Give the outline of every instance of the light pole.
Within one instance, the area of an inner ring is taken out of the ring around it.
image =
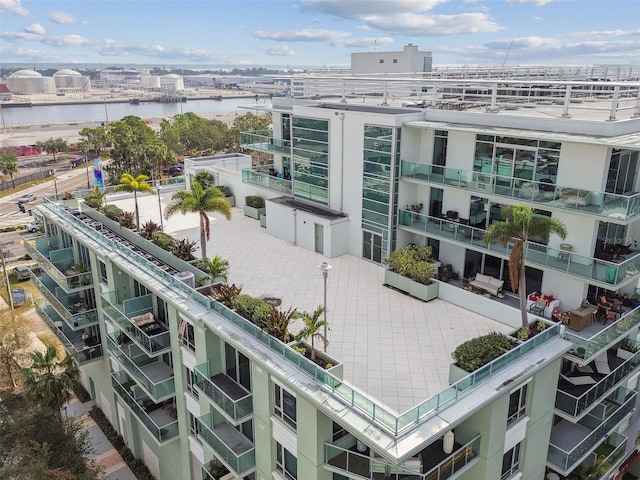
[[[84,160],[86,172],[87,182],[87,189],[90,189],[90,185],[89,170],[87,153],[85,150],[84,155]]]
[[[326,342],[327,338],[327,284],[328,274],[332,267],[326,260],[318,267],[320,269],[323,275],[324,281],[324,324],[325,322],[324,329],[324,333],[323,333],[325,341],[323,342],[324,346],[324,351],[326,354],[327,344]]]
[[[57,201],[58,193],[57,184],[57,180],[54,172],[54,181],[55,197]]]

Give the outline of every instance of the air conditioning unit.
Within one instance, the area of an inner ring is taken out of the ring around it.
[[[182,271],[184,272],[179,272],[175,274],[174,275],[175,278],[184,283],[192,288],[195,288],[195,276],[192,272],[188,271]]]

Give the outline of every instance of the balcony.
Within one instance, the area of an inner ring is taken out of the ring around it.
[[[637,392],[620,387],[616,392],[576,423],[563,419],[552,427],[547,462],[548,466],[565,476],[591,455],[596,447],[604,442],[604,440],[634,409]]]
[[[565,339],[572,342],[575,345],[569,354],[579,359],[581,363],[592,361],[594,356],[611,346],[629,333],[630,330],[640,324],[640,307],[637,307],[632,310],[624,314],[613,323],[587,338],[582,335],[585,330],[578,332],[573,332],[568,329],[565,333]]]
[[[174,374],[173,369],[171,366],[156,358],[150,357],[143,353],[135,354],[133,353],[140,349],[121,331],[118,335],[114,334],[107,335],[107,339],[109,346],[109,350],[117,359],[127,372],[146,393],[157,403],[175,395]]]
[[[219,423],[214,425],[214,416],[210,413],[203,416],[198,419],[200,436],[213,450],[216,457],[238,477],[243,477],[255,469],[255,449],[253,443],[232,426],[224,422]]]
[[[97,310],[88,306],[83,300],[79,294],[67,294],[45,273],[41,269],[33,268],[31,277],[32,283],[47,301],[58,313],[71,329],[76,330],[98,324]]]
[[[613,289],[618,285],[638,277],[640,270],[640,254],[619,263],[606,261],[599,259],[566,252],[559,249],[532,242],[527,242],[525,254],[527,264],[531,266],[537,266],[567,274],[594,282],[598,282],[604,288]],[[457,242],[468,248],[478,251],[497,254],[507,258],[513,245],[504,246],[499,242],[495,242],[488,245],[484,244],[483,237],[486,230],[462,224],[458,222],[441,218],[417,213],[407,210],[400,210],[399,217],[399,227],[405,231],[427,235],[434,238]]]
[[[253,413],[252,397],[252,393],[247,390],[224,373],[212,375],[209,372],[209,364],[205,363],[195,367],[196,383],[197,387],[206,395],[226,418],[232,424],[236,425],[243,422],[249,416]]]
[[[240,147],[270,153],[280,153],[290,155],[291,142],[288,140],[274,139],[273,132],[269,130],[264,131],[248,132],[240,132]]]
[[[121,399],[127,404],[130,409],[142,423],[151,435],[160,443],[177,437],[179,432],[176,417],[175,408],[173,402],[155,403],[146,395],[142,391],[123,371],[112,373],[112,383],[114,390]]]
[[[418,454],[422,467],[419,474],[407,465],[395,465],[382,460],[378,457],[374,458],[363,453],[358,452],[355,446],[349,449],[325,442],[325,458],[324,467],[328,470],[340,474],[346,474],[364,479],[378,478],[380,472],[389,474],[388,478],[395,480],[441,480],[457,478],[459,473],[471,465],[478,456],[480,444],[480,435],[463,445],[456,443],[451,454],[444,454],[442,447],[442,440],[437,441]]]
[[[92,337],[88,337],[82,332],[72,330],[63,322],[61,317],[53,307],[42,301],[35,301],[35,307],[36,311],[52,332],[64,347],[67,354],[73,357],[80,366],[101,358],[103,354],[102,346],[97,338]]]
[[[114,322],[139,346],[143,349],[146,354],[154,356],[170,351],[170,335],[168,329],[162,324],[158,322],[142,326],[136,325],[132,318],[152,311],[153,307],[153,302],[152,295],[147,295],[126,300],[119,304],[116,290],[101,294],[101,300],[103,312]]]
[[[615,351],[609,351],[604,354],[608,356],[608,366],[612,371],[606,375],[599,374],[596,370],[587,376],[598,382],[592,385],[574,385],[562,377],[559,381],[555,404],[556,409],[575,419],[581,418],[615,389],[624,380],[637,371],[640,364],[640,350],[627,359],[618,358]],[[639,346],[636,342],[632,342]]]
[[[430,184],[450,186],[457,188],[519,200],[541,206],[573,211],[616,220],[630,220],[640,214],[640,193],[625,195],[580,189],[556,185],[550,183],[488,173],[455,169],[423,163],[401,160],[401,176]]]
[[[49,237],[37,237],[39,238],[26,240],[23,243],[25,250],[44,272],[46,272],[67,294],[92,287],[93,280],[91,272],[77,272],[76,268],[73,249],[71,248],[52,250],[48,247]]]
[[[257,171],[255,168],[246,168],[242,170],[242,182],[258,186],[277,192],[288,195],[292,195],[292,184],[291,180],[276,177],[264,172]],[[258,168],[266,168],[262,166]]]

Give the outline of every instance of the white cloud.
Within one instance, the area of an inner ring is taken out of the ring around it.
[[[366,37],[362,38],[345,39],[334,45],[361,48],[365,48],[377,46],[382,46],[391,44],[394,42],[393,38],[387,37]]]
[[[327,42],[334,43],[341,39],[349,38],[352,34],[348,32],[319,29],[302,29],[300,30],[296,30],[280,32],[268,32],[259,30],[252,32],[254,36],[261,39],[278,41],[299,42]]]
[[[534,17],[533,20],[536,21],[542,21],[543,19],[542,17],[536,16],[538,17]]]
[[[8,41],[18,41],[22,40],[27,41],[38,41],[42,40],[42,36],[36,34],[25,32],[0,32],[0,37]]]
[[[512,5],[515,4],[532,4],[538,6],[542,6],[546,4],[550,3],[555,0],[507,0],[507,3]]]
[[[54,35],[46,36],[42,39],[42,43],[49,45],[56,46],[77,46],[90,44],[92,42],[90,40],[84,37],[77,35],[71,34],[73,35]]]
[[[285,45],[270,45],[268,46],[263,46],[259,47],[259,51],[260,50],[269,56],[294,56],[296,52]]]
[[[439,4],[447,2],[449,0],[362,0],[358,1],[332,0],[300,0],[300,4],[304,10],[312,11],[344,18],[355,19],[360,19],[364,16],[383,16],[409,12],[422,12],[430,10]]]
[[[3,60],[13,60],[22,62],[29,61],[44,61],[61,60],[61,58],[52,54],[51,52],[32,49],[17,48],[19,49],[3,49]]]
[[[572,32],[568,34],[568,36],[587,37],[611,37],[634,36],[640,36],[640,29],[634,30],[621,30],[617,29],[615,30],[589,31],[581,32]]]
[[[24,32],[39,35],[43,35],[46,33],[45,29],[42,25],[38,23],[35,23],[31,25],[24,28]]]
[[[22,17],[27,17],[31,15],[30,11],[22,7],[20,0],[0,0],[0,12],[3,12],[16,15]]]
[[[55,23],[62,24],[86,24],[87,22],[76,18],[75,16],[69,13],[62,11],[52,11],[49,16],[49,19]]]
[[[365,19],[368,25],[375,29],[400,34],[420,37],[425,36],[438,36],[462,34],[496,32],[504,29],[483,13],[467,13],[456,15],[423,15],[407,13],[384,17],[369,17]]]

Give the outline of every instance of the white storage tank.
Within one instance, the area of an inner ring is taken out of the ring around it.
[[[174,277],[192,288],[195,288],[195,276],[192,272],[188,271],[182,271],[184,272],[179,272],[175,274],[174,273]]]

